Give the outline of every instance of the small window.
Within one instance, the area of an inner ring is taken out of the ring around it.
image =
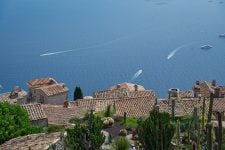
[[[44,96],[42,95],[40,95],[40,103],[42,103],[43,105],[44,101]]]

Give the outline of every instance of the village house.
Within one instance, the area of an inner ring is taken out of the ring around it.
[[[0,102],[6,102],[13,103],[22,104],[26,104],[27,102],[27,96],[28,96],[27,92],[26,92],[19,87],[17,86],[16,86],[9,92],[0,94]]]
[[[77,117],[81,116],[85,114],[85,110],[76,106],[77,105],[73,105],[66,101],[65,103],[64,101],[64,105],[58,105],[42,104],[42,107],[48,119],[48,125],[59,125],[66,126],[64,127],[70,126],[70,120],[76,117]]]
[[[211,83],[205,82],[207,81],[202,82],[200,81],[196,81],[196,82],[192,89],[193,89],[194,95],[196,97],[200,96],[205,97],[210,97],[210,93],[212,92],[214,93],[214,97],[217,98],[224,98],[225,96],[225,86],[217,86],[216,82],[214,79]]]
[[[50,77],[46,78],[34,79],[27,82],[27,85],[29,89],[29,102],[34,103],[49,104],[58,105],[62,105],[68,98],[68,94],[69,90],[64,83],[59,83],[55,80],[52,78],[48,78]]]
[[[27,112],[29,116],[29,118],[32,124],[36,126],[47,127],[48,125],[48,121],[47,116],[46,116],[44,111],[41,105],[42,104],[24,104],[26,105],[22,105],[22,106]]]
[[[77,105],[79,107],[90,111],[91,110],[96,111],[94,112],[104,111],[108,105],[110,105],[114,108],[116,112],[114,112],[118,115],[122,116],[124,112],[126,112],[128,116],[138,117],[139,116],[148,115],[149,112],[153,107],[156,100],[156,97],[154,92],[150,90],[146,90],[143,86],[135,84],[125,82],[111,87],[108,89],[104,91],[96,92],[93,93],[93,98],[89,99],[84,99],[76,100],[75,102],[71,102],[71,104]]]

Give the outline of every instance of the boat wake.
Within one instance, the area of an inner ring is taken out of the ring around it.
[[[131,80],[135,80],[137,78],[142,74],[143,70],[141,69],[139,70],[135,73],[131,79]]]
[[[198,42],[190,42],[192,43],[185,44],[178,47],[171,51],[167,57],[168,61],[169,60],[173,57],[174,57],[174,56],[178,51],[187,46],[191,45],[195,43],[200,43]]]
[[[48,52],[40,55],[41,57],[45,56],[49,56],[54,55],[66,53],[70,52],[83,50],[87,50],[95,48],[98,48],[110,45],[114,43],[119,41],[128,39],[133,38],[139,35],[140,34],[145,33],[149,31],[149,28],[148,30],[140,31],[132,34],[126,35],[128,36],[124,36],[117,38],[116,38],[112,40],[97,44],[92,45],[90,46],[78,48],[66,50],[52,52]]]

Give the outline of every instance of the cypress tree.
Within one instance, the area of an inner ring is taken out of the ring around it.
[[[78,99],[83,99],[83,93],[80,87],[76,87],[74,91],[74,101]]]

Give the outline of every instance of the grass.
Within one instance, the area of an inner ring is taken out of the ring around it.
[[[138,126],[137,119],[133,117],[127,117],[126,120],[126,122],[123,121],[125,120],[121,120],[120,123],[121,125],[125,125],[127,129],[128,128],[136,128]]]

